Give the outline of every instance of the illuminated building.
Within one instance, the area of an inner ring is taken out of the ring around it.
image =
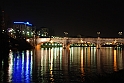
[[[49,37],[54,35],[54,31],[52,29],[44,27],[39,28],[41,29],[37,29],[37,32],[36,32],[38,36],[43,37]]]
[[[16,31],[13,33],[17,33],[16,34],[20,39],[20,37],[29,38],[33,36],[32,28],[32,24],[31,24],[28,22],[14,22],[13,29]]]

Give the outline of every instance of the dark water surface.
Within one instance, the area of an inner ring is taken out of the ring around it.
[[[19,51],[13,52],[15,51],[10,51],[9,56],[10,57],[6,60],[2,60],[1,64],[0,73],[0,83],[6,82],[15,83],[85,83],[94,82],[99,79],[99,76],[104,76],[107,74],[112,73],[115,71],[121,70],[124,69],[124,50],[121,48],[114,49],[113,47],[102,47],[101,49],[97,49],[94,47],[72,47],[69,49],[64,49],[60,47],[61,48],[39,48],[31,50]]]

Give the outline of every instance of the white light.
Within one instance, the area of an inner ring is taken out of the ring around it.
[[[50,42],[51,43],[53,43],[52,39]]]
[[[29,42],[31,40],[27,39],[25,40]]]
[[[29,22],[25,23],[28,24],[29,24]]]

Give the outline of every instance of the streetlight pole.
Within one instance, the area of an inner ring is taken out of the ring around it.
[[[121,30],[120,32],[118,32],[120,38],[118,39],[121,41],[122,34]],[[121,44],[122,44],[122,43],[121,42]]]
[[[66,38],[68,34],[68,32],[64,32],[65,37],[64,40],[64,47],[63,45],[64,49],[67,47],[67,38]]]
[[[98,35],[97,44],[97,49],[100,49],[101,45],[100,47],[100,39],[99,41],[100,37],[100,32],[98,30],[97,35]]]
[[[100,32],[99,31],[97,33],[99,39],[100,35]]]
[[[64,32],[65,36],[69,35],[68,34],[68,32]]]

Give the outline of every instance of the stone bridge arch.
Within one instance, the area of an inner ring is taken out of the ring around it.
[[[108,42],[112,43],[116,43],[116,42],[124,44],[124,38],[70,38],[66,37],[62,38],[63,37],[59,38],[37,38],[35,42],[35,45],[38,45],[39,43],[39,45],[45,42],[52,42],[50,41],[60,43],[64,45],[62,46],[66,46],[74,43],[83,43],[88,42],[93,43],[97,45],[101,45],[107,43]]]

